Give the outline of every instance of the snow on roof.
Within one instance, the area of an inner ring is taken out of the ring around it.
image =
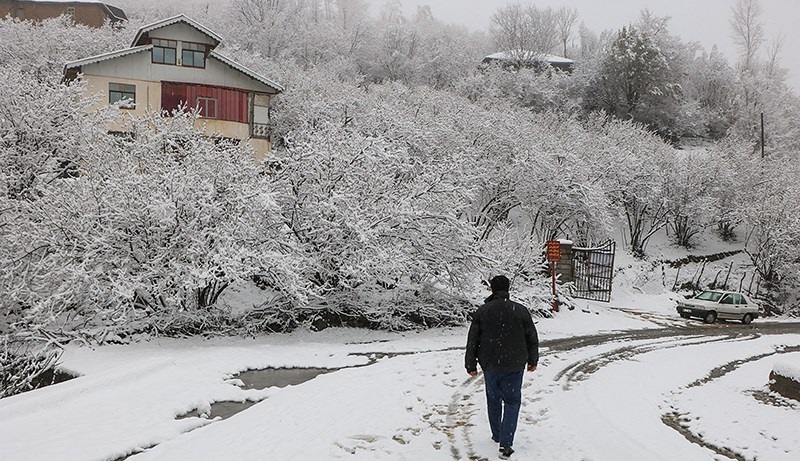
[[[508,51],[504,52],[499,52],[486,56],[485,59],[494,60],[511,60],[518,59],[512,55],[516,54],[523,57],[532,57],[541,58],[542,60],[552,64],[574,64],[573,60],[560,56],[543,53],[538,53],[530,51],[517,51],[515,52]]]
[[[64,71],[68,69],[78,67],[124,56],[137,53],[142,51],[151,49],[153,45],[144,45],[130,48],[97,55],[74,61],[68,62],[65,64]]]
[[[182,14],[176,16],[155,22],[141,27],[134,38],[131,46],[136,46],[143,35],[157,29],[167,26],[182,22],[192,27],[216,41],[218,43],[222,43],[222,38],[214,32],[190,18]]]
[[[224,56],[213,50],[209,53],[209,57],[212,57],[236,70],[243,73],[248,76],[261,83],[271,87],[278,93],[283,92],[284,88],[276,82],[272,81],[249,69]]]

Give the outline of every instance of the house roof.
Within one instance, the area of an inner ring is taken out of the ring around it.
[[[89,0],[28,0],[24,3],[50,3],[73,4],[97,4],[102,5],[112,19],[118,21],[127,21],[128,19],[124,11],[120,8],[101,1]]]
[[[523,50],[515,52],[523,56],[528,56],[538,58],[551,64],[569,65],[574,64],[574,61],[570,59],[550,54],[538,53]],[[508,51],[491,54],[485,57],[484,60],[514,60],[518,58],[512,56],[514,52]]]
[[[284,92],[284,88],[277,83],[266,78],[251,70],[220,54],[216,50],[212,50],[209,54],[209,56],[214,58],[234,69],[265,85],[272,87],[276,93]]]
[[[64,67],[65,75],[69,69],[74,69],[79,67],[126,56],[152,49],[153,44],[141,45],[136,45],[144,35],[151,31],[177,23],[185,23],[219,43],[221,39],[218,35],[184,15],[180,15],[144,26],[140,28],[133,42],[133,46],[130,48],[102,54],[66,63]],[[282,86],[239,64],[212,49],[207,56],[226,65],[232,69],[272,89],[274,93],[280,93],[285,90]]]
[[[105,3],[103,3],[103,4],[107,10],[108,9],[112,16],[113,16],[118,20],[123,20],[127,21],[128,19],[125,13],[121,8]]]
[[[98,55],[66,63],[64,67],[64,74],[68,69],[77,68],[83,66],[121,57],[152,49],[154,45],[142,45],[139,46]],[[280,93],[285,90],[281,85],[259,74],[212,50],[208,56],[221,62],[235,70],[273,89],[275,93]]]
[[[103,61],[133,54],[143,51],[151,49],[153,45],[144,45],[125,49],[88,57],[83,59],[69,62],[66,63],[64,67],[64,72],[71,68],[75,68]]]
[[[188,25],[212,39],[218,44],[222,42],[222,38],[214,32],[190,18],[182,14],[176,16],[152,23],[141,27],[138,31],[132,42],[133,47],[137,46],[145,34],[157,29],[179,23],[183,23]]]

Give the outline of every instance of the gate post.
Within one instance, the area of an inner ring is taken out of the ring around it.
[[[573,242],[570,240],[563,239],[559,240],[560,246],[560,257],[556,264],[556,272],[560,277],[560,283],[562,284],[571,282],[574,280],[572,259],[572,252]]]
[[[556,267],[557,263],[561,258],[561,242],[552,240],[547,242],[547,249],[546,253],[548,262],[550,262],[550,266],[552,281],[552,292],[553,298],[552,305],[552,309],[555,313],[559,311],[559,307],[556,289]]]

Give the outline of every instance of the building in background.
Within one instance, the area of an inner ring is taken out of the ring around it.
[[[75,23],[98,28],[106,22],[117,23],[127,21],[127,17],[122,9],[105,3],[92,1],[50,1],[28,0],[0,0],[0,18],[10,17],[22,20],[40,21],[45,19],[56,18],[63,15],[71,17]]]
[[[541,71],[551,67],[568,73],[572,72],[574,65],[574,61],[570,59],[550,54],[521,50],[494,53],[483,58],[483,64],[499,64],[503,66],[514,67],[518,68],[523,67],[532,68]]]
[[[135,36],[130,48],[91,57],[67,63],[64,69],[65,80],[70,81],[81,75],[87,83],[87,92],[91,94],[101,93],[105,96],[99,104],[120,104],[120,109],[135,117],[155,113],[168,115],[178,108],[197,109],[201,118],[197,122],[204,127],[205,135],[247,141],[255,150],[258,158],[265,157],[271,148],[268,133],[270,99],[284,90],[280,85],[238,64],[214,50],[222,41],[218,35],[183,14],[142,27]],[[112,131],[125,131],[125,127],[113,127]]]

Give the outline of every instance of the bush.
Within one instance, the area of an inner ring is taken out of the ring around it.
[[[6,397],[54,383],[57,379],[64,380],[54,369],[57,364],[61,354],[60,350],[47,346],[42,346],[34,342],[15,339],[9,335],[2,335],[0,339],[0,398]]]

